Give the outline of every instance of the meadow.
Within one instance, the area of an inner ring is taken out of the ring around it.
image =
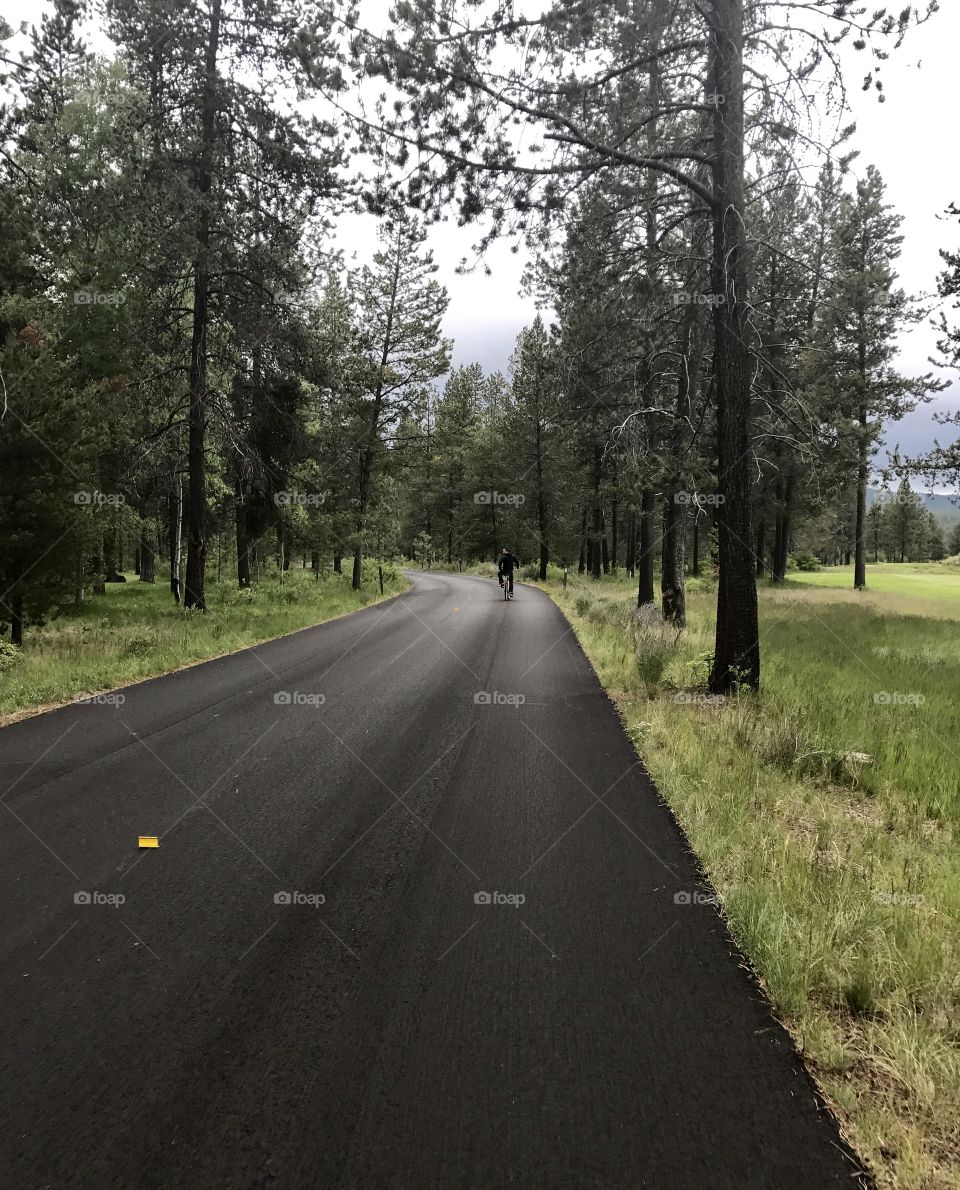
[[[711,697],[705,685],[712,645],[714,590],[709,579],[690,582],[687,629],[680,635],[663,625],[655,608],[638,613],[631,580],[550,577],[545,587],[568,615],[651,775],[685,831],[719,895],[730,929],[750,961],[854,1145],[871,1164],[879,1185],[904,1190],[944,1190],[960,1183],[960,658],[960,568],[934,565],[868,567],[868,591],[855,593],[846,568],[792,576],[783,586],[761,588],[762,693],[725,699]]]
[[[207,613],[188,611],[175,604],[165,583],[141,583],[131,574],[127,583],[108,585],[105,594],[89,597],[77,611],[70,610],[28,630],[22,652],[7,645],[0,648],[0,723],[84,695],[108,690],[230,652],[351,612],[381,599],[375,567],[366,564],[362,591],[353,592],[349,575],[329,572],[318,580],[311,571],[291,568],[281,578],[274,568],[255,586],[241,591],[234,582],[207,582]],[[407,588],[408,582],[396,567],[384,566],[384,598]]]

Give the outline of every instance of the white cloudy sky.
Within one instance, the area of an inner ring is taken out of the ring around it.
[[[955,151],[957,100],[956,48],[960,43],[960,5],[952,0],[927,25],[912,31],[884,69],[887,102],[878,105],[874,93],[863,94],[858,86],[867,64],[866,56],[848,51],[850,98],[858,128],[853,144],[862,154],[852,168],[855,175],[874,163],[888,183],[888,199],[904,217],[904,249],[898,266],[903,286],[912,293],[933,293],[939,268],[938,248],[960,249],[960,224],[939,219],[951,200],[960,203],[960,155]],[[476,229],[460,229],[452,222],[431,229],[431,243],[451,298],[445,332],[455,340],[455,363],[478,361],[488,370],[505,369],[518,330],[535,315],[531,301],[520,294],[520,279],[525,259],[525,249],[515,256],[506,242],[495,246],[486,259],[493,276],[479,269],[462,277],[455,267],[464,256],[470,257]],[[888,444],[900,443],[909,453],[928,445],[937,433],[952,439],[954,433],[935,428],[929,415],[934,407],[955,408],[960,404],[960,384],[888,431]],[[923,324],[902,336],[900,366],[911,374],[928,370],[927,357],[933,353],[935,332]],[[365,256],[373,239],[370,221],[357,217],[342,221],[339,233],[344,249]],[[21,21],[36,21],[45,5],[33,0],[0,0],[0,12],[15,29]]]

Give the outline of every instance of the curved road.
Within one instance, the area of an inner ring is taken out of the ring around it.
[[[11,1187],[339,1187],[442,1188],[623,1187],[791,1190],[856,1185],[856,1170],[785,1036],[742,965],[674,822],[657,797],[565,619],[543,593],[521,586],[508,606],[489,580],[418,573],[411,593],[337,621],[123,691],[124,704],[71,706],[0,730],[3,1033],[0,1055],[3,1136],[0,1184]],[[161,835],[159,850],[138,851],[139,833]]]

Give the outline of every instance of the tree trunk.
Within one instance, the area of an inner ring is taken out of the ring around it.
[[[585,573],[587,556],[587,509],[582,510],[580,544],[578,568],[578,573],[581,574]]]
[[[196,191],[199,207],[196,235],[197,241],[193,294],[193,317],[189,385],[188,438],[189,507],[189,528],[184,606],[205,611],[206,506],[205,447],[207,364],[207,336],[209,315],[210,264],[209,260],[210,230],[209,196],[212,186],[213,155],[216,141],[217,71],[222,0],[211,0],[209,29],[206,48],[201,117],[201,146]]]
[[[549,552],[547,532],[547,518],[543,471],[542,426],[538,415],[536,422],[536,468],[537,490],[537,522],[539,542],[539,577],[541,581],[546,580],[549,557]]]
[[[692,543],[691,576],[699,576],[701,571],[700,562],[699,516],[695,515],[693,520],[692,533]]]
[[[612,569],[616,572],[618,559],[618,500],[616,494],[613,495],[611,506],[611,549],[610,564]]]
[[[11,597],[10,609],[11,623],[11,642],[14,646],[22,647],[23,641],[23,596],[21,591],[17,590]]]
[[[181,536],[183,508],[183,491],[182,480],[177,475],[168,496],[169,550],[169,577],[171,593],[177,604],[181,602],[180,575],[180,560],[182,544]]]
[[[786,576],[789,555],[792,520],[792,510],[794,490],[794,477],[791,471],[787,476],[782,486],[778,486],[778,502],[772,576],[775,582],[783,582]]]
[[[142,503],[139,510],[140,522],[139,539],[140,543],[139,550],[140,561],[139,578],[141,582],[155,583],[155,554],[146,523],[148,511],[147,505]]]
[[[333,558],[333,569],[336,574],[342,574],[342,555],[339,550],[335,550]]]
[[[866,504],[868,472],[867,437],[866,433],[867,413],[865,408],[861,408],[860,413],[861,432],[858,449],[857,499],[856,512],[855,547],[854,586],[858,591],[866,588],[865,546],[866,542]]]
[[[755,551],[756,559],[756,573],[758,577],[762,576],[765,572],[765,564],[766,548],[765,544],[766,528],[766,524],[765,519],[761,518],[757,527],[756,536],[756,547]]]
[[[661,583],[662,613],[664,619],[682,628],[685,624],[685,578],[684,574],[685,552],[685,528],[686,506],[677,502],[673,490],[664,493],[663,509],[662,560]]]
[[[655,504],[655,494],[652,490],[644,489],[641,495],[641,502],[639,536],[639,554],[637,565],[639,575],[638,588],[638,607],[655,601],[654,578],[654,556],[653,519]]]
[[[628,576],[632,578],[635,574],[636,538],[636,512],[631,509],[628,519],[626,561],[625,568]]]
[[[247,512],[244,500],[241,480],[236,477],[234,488],[234,500],[235,526],[237,553],[237,571],[238,585],[242,590],[251,587],[251,579],[247,517]]]
[[[103,540],[102,534],[97,533],[97,552],[94,561],[95,571],[92,585],[94,594],[99,594],[101,595],[105,593],[105,566]]]
[[[719,508],[719,574],[715,650],[709,684],[712,693],[727,693],[741,685],[758,689],[760,680],[758,609],[751,508],[751,368],[747,303],[747,252],[744,193],[743,0],[715,0],[706,11],[711,28],[712,86],[719,99],[714,110],[714,220],[712,270],[715,339],[714,366],[717,418],[718,488],[723,501]]]

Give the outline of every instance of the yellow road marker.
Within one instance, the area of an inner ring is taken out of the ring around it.
[[[138,845],[140,849],[151,848],[159,848],[159,840],[158,836],[140,835],[138,838]]]

